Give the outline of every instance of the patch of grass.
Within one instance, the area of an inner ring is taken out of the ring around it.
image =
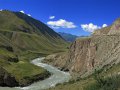
[[[15,76],[16,80],[20,82],[18,83],[23,83],[23,81],[27,80],[28,77],[30,80],[34,79],[34,76],[40,75],[38,76],[45,77],[42,75],[50,74],[47,72],[48,71],[40,67],[34,65],[28,62],[27,63],[27,59],[26,61],[19,61],[18,63],[14,63],[12,62],[8,65],[4,66],[5,69],[10,73],[11,73],[12,76]]]
[[[10,57],[15,57],[15,54],[13,52],[9,52],[9,51],[3,48],[0,48],[0,55]]]

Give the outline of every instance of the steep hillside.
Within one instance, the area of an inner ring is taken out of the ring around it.
[[[50,53],[56,51],[54,52],[61,50],[62,52],[61,48],[63,48],[66,43],[62,38],[62,37],[47,26],[41,22],[32,18],[33,17],[30,17],[25,14],[18,12],[14,12],[6,11],[7,10],[0,12],[0,30],[1,34],[2,34],[8,38],[15,44],[20,48],[24,50],[27,49],[25,50],[39,51],[44,50],[42,51],[48,50],[47,52],[49,53],[50,50]],[[51,48],[54,47],[54,50]]]
[[[46,78],[47,77],[50,75],[49,72],[48,72],[42,68],[40,68],[31,64],[29,61],[34,58],[39,56],[46,55],[53,53],[66,51],[67,49],[67,45],[68,45],[60,35],[55,32],[50,28],[43,23],[37,20],[30,17],[25,14],[18,12],[14,12],[6,10],[2,10],[4,11],[0,11],[0,73],[0,85],[3,86],[24,86],[28,85],[37,80]],[[11,80],[12,80],[14,84],[12,84]]]
[[[100,30],[96,30],[94,33],[91,37],[88,37],[80,38],[73,42],[68,53],[65,54],[67,55],[60,53],[62,54],[58,54],[48,55],[50,56],[46,57],[46,61],[56,66],[60,67],[64,70],[69,70],[75,77],[75,75],[81,77],[85,77],[92,74],[95,70],[99,70],[105,67],[109,69],[111,67],[120,63],[120,44],[120,36],[119,32],[120,24],[120,19],[117,19],[113,24],[112,26],[106,27]]]

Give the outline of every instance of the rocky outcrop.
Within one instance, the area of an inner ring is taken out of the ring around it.
[[[95,31],[91,37],[81,38],[78,39],[74,42],[73,42],[67,55],[64,54],[58,57],[58,55],[56,55],[53,57],[51,57],[51,55],[47,57],[46,58],[47,61],[51,59],[51,62],[53,58],[54,59],[52,63],[54,65],[59,65],[57,66],[66,69],[68,69],[72,75],[77,75],[81,77],[85,77],[92,74],[93,73],[95,69],[100,69],[104,67],[110,67],[116,64],[120,63],[120,29],[120,19],[119,19],[111,26],[107,27],[100,30]],[[63,62],[65,64],[60,64]],[[64,58],[65,56],[65,60]]]
[[[11,87],[18,86],[18,82],[14,79],[16,78],[14,77],[7,72],[6,70],[1,67],[0,68],[0,86],[7,86]]]
[[[54,54],[47,56],[43,62],[46,63],[47,63],[59,68],[60,69],[66,71],[67,71],[69,70],[65,67],[67,67],[68,57],[67,58],[68,54],[69,53],[57,53],[55,54]]]

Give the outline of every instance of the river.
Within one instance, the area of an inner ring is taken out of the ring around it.
[[[30,85],[31,86],[24,87],[20,88],[22,87],[16,87],[12,88],[6,87],[0,87],[0,90],[40,90],[47,89],[51,87],[54,87],[56,84],[61,83],[68,82],[71,77],[69,73],[67,72],[60,71],[60,70],[55,67],[52,66],[41,62],[43,61],[41,60],[44,60],[44,57],[40,58],[39,58],[32,60],[32,62],[31,63],[40,67],[42,67],[47,70],[51,73],[53,74],[48,78],[44,80],[36,82]]]

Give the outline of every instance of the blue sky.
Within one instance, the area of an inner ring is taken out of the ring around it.
[[[90,33],[97,29],[104,27],[107,25],[111,25],[115,19],[119,18],[120,16],[120,0],[0,0],[0,9],[6,9],[15,11],[19,11],[23,10],[26,14],[30,14],[33,17],[47,24],[51,27],[57,32],[65,32],[70,33],[76,35],[90,35]],[[56,18],[52,17],[50,20],[50,16],[56,16],[54,17]]]

